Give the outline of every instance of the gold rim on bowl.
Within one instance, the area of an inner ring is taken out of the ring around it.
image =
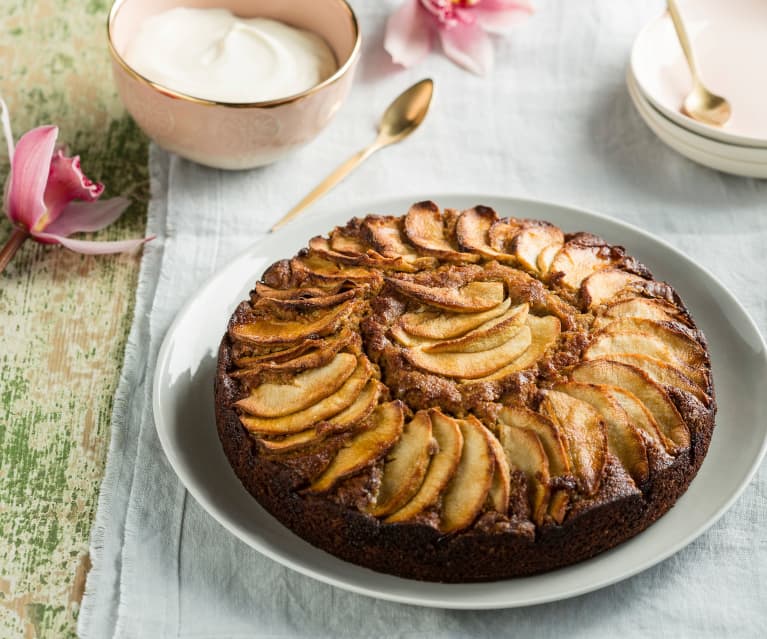
[[[359,56],[361,45],[361,33],[356,15],[347,0],[337,0],[347,11],[353,27],[355,39],[353,47],[345,62],[330,77],[302,92],[285,97],[266,101],[254,102],[231,102],[219,101],[196,97],[170,88],[160,83],[153,81],[139,73],[129,65],[116,49],[112,39],[112,27],[117,13],[121,7],[127,0],[115,0],[110,10],[107,20],[107,40],[110,54],[126,72],[139,82],[170,97],[206,106],[224,106],[232,108],[270,108],[300,100],[334,83],[343,77]]]

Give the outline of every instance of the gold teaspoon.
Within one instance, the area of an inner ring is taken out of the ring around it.
[[[731,105],[725,98],[712,93],[702,83],[689,39],[680,14],[676,0],[667,0],[668,10],[692,76],[693,88],[683,102],[683,112],[694,119],[713,126],[723,126],[731,116]]]
[[[425,79],[410,87],[391,103],[382,116],[378,129],[378,134],[374,142],[351,157],[338,167],[281,219],[270,228],[271,233],[294,218],[323,195],[329,191],[375,152],[385,147],[403,140],[419,127],[427,114],[433,95],[433,80]]]

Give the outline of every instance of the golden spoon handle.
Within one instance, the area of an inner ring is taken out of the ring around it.
[[[312,204],[318,199],[329,191],[340,182],[376,151],[382,147],[377,140],[369,146],[355,154],[339,166],[308,194],[282,218],[272,226],[269,232],[273,232],[300,214],[306,208]]]
[[[682,49],[688,64],[694,84],[700,84],[699,76],[695,59],[690,41],[680,13],[678,7],[676,0],[667,0],[667,5],[670,16],[678,37]]]

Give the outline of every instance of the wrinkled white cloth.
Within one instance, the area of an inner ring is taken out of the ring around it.
[[[696,165],[669,150],[646,128],[631,105],[623,80],[631,44],[639,29],[662,10],[662,1],[619,3],[610,0],[538,1],[536,16],[518,26],[509,39],[496,41],[496,70],[486,79],[468,74],[435,53],[409,71],[393,67],[382,47],[384,21],[396,2],[354,1],[365,37],[362,60],[352,95],[327,130],[299,154],[264,169],[235,173],[207,169],[153,148],[151,154],[152,197],[147,230],[158,238],[145,247],[134,320],[114,409],[111,446],[92,541],[92,565],[78,626],[83,639],[151,637],[526,637],[764,637],[767,625],[767,473],[764,468],[729,512],[711,530],[665,562],[625,582],[570,600],[525,609],[480,612],[425,609],[373,600],[318,583],[265,558],[230,535],[188,495],[161,451],[151,412],[151,382],[160,342],[178,309],[214,271],[255,240],[337,164],[370,140],[380,111],[402,88],[427,75],[436,80],[436,101],[424,126],[411,139],[374,157],[321,202],[323,209],[389,195],[452,192],[505,193],[573,204],[621,218],[659,235],[713,271],[745,305],[763,332],[767,326],[767,293],[764,288],[767,236],[767,182],[727,176]]]

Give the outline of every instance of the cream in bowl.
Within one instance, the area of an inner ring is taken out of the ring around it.
[[[356,19],[345,0],[235,0],[223,1],[117,0],[109,16],[109,40],[117,89],[126,107],[142,129],[161,146],[200,163],[226,169],[248,168],[271,163],[313,139],[331,119],[348,93],[359,54],[360,39]]]

